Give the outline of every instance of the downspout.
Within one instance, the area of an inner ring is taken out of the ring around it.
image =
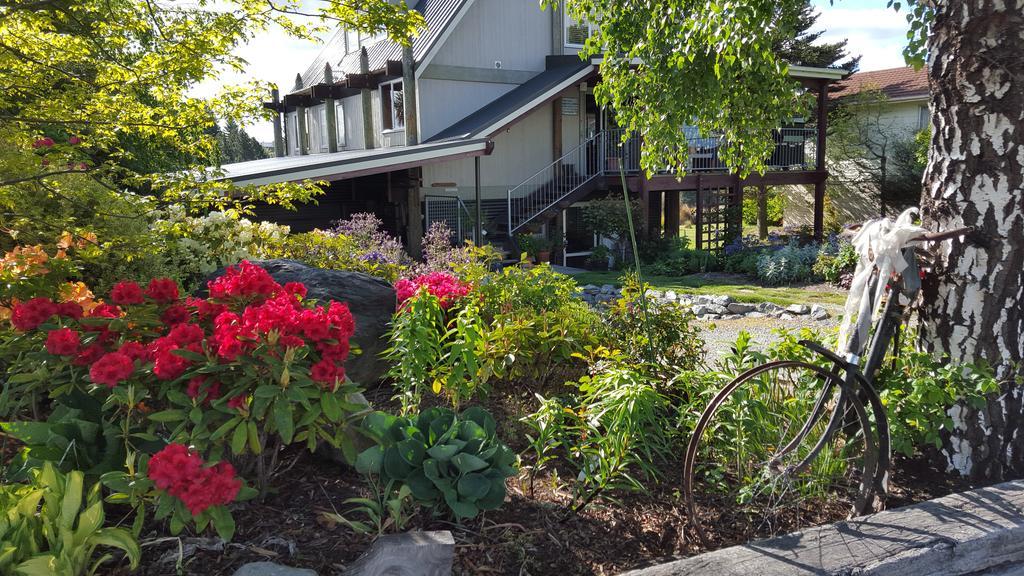
[[[374,149],[374,130],[373,117],[372,96],[371,89],[367,87],[361,90],[361,96],[363,124],[364,145],[365,149]],[[368,54],[364,46],[360,52],[360,73],[364,75],[369,75],[369,67]]]
[[[418,128],[417,95],[415,75],[415,63],[411,37],[408,46],[403,47],[402,54],[404,114],[406,146],[412,146],[418,144]]]

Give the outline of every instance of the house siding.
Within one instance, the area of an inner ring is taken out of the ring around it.
[[[486,104],[515,88],[516,84],[504,84],[477,82],[466,82],[425,79],[420,79],[417,94],[421,140],[426,140]]]
[[[502,69],[543,71],[545,63],[545,58],[551,51],[550,17],[548,12],[541,10],[536,0],[476,0],[438,51],[433,61],[437,64],[494,69],[496,61],[500,61]]]

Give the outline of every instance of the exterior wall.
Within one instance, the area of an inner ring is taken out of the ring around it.
[[[481,157],[481,196],[485,199],[505,199],[507,191],[552,162],[552,104],[545,104],[494,138],[494,150],[491,155]],[[423,183],[422,194],[440,194],[457,195],[465,199],[472,199],[474,195],[474,159],[467,158],[453,161],[426,165],[423,169]]]
[[[495,63],[501,61],[501,70],[543,71],[545,64],[545,58],[551,51],[550,16],[546,11],[542,11],[535,0],[476,0],[437,53],[432,63],[443,65],[495,69]]]
[[[515,84],[437,80],[424,78],[419,80],[417,94],[421,142],[427,139],[460,120],[470,113],[515,88]]]

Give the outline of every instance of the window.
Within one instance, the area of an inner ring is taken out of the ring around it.
[[[380,86],[381,98],[382,126],[384,130],[399,130],[404,129],[404,95],[402,82],[400,80],[385,84]]]
[[[359,50],[359,34],[357,30],[348,29],[350,30],[346,30],[345,35],[346,53],[351,53],[355,52]]]
[[[285,115],[287,146],[292,155],[298,155],[300,152],[298,138],[298,128],[297,113],[292,112]]]
[[[588,38],[593,34],[594,26],[587,22],[578,22],[563,11],[564,19],[564,41],[566,46],[577,47],[582,47]]]
[[[336,119],[335,117],[337,144],[339,149],[346,147],[345,117],[343,103],[338,101],[335,104]]]
[[[928,127],[930,123],[930,114],[928,106],[919,106],[919,116],[917,129],[922,130]]]

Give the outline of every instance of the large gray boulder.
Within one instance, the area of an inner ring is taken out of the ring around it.
[[[332,301],[346,302],[354,317],[356,325],[353,342],[362,352],[357,355],[353,354],[346,363],[346,372],[351,380],[362,385],[373,385],[381,379],[387,369],[387,364],[380,358],[380,354],[387,346],[386,333],[397,303],[395,290],[388,282],[360,272],[321,269],[308,266],[298,261],[282,259],[251,262],[266,269],[276,281],[282,284],[289,282],[302,282],[307,288],[307,299],[313,299],[322,304]],[[222,275],[225,269],[218,269],[203,282],[199,295],[206,296],[206,282]]]

